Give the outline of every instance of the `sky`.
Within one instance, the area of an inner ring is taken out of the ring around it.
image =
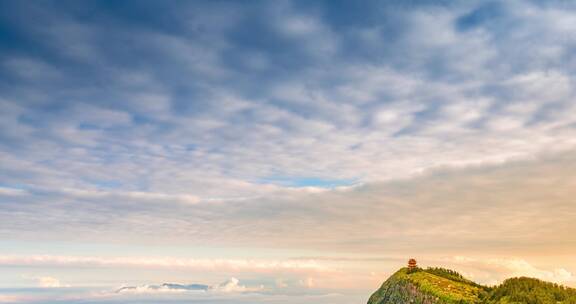
[[[335,303],[340,304],[363,303],[387,277],[414,256],[421,266],[449,267],[480,283],[494,285],[511,276],[529,276],[576,287],[576,79],[576,4],[568,1],[137,1],[30,1],[0,0],[0,303]]]

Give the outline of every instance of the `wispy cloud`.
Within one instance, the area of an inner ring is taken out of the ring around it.
[[[85,266],[98,267],[114,267],[161,268],[192,269],[227,271],[241,271],[264,272],[276,271],[329,272],[336,271],[328,266],[314,260],[277,260],[255,259],[201,259],[185,258],[163,257],[101,257],[79,256],[55,256],[51,255],[29,256],[5,255],[0,257],[0,265],[7,266],[44,266],[81,267]],[[49,277],[41,277],[46,278],[45,282],[57,282]]]
[[[24,238],[43,236],[50,238],[57,234],[73,240],[89,236],[100,241],[127,240],[147,243],[158,242],[166,244],[209,244],[213,246],[276,246],[280,248],[291,248],[352,251],[375,255],[403,254],[408,250],[423,250],[432,252],[456,250],[474,251],[488,246],[492,252],[509,251],[520,253],[536,240],[541,244],[560,251],[572,250],[574,244],[562,241],[574,227],[572,218],[575,211],[572,203],[575,162],[571,153],[547,155],[531,161],[522,161],[489,167],[480,166],[457,169],[434,170],[415,178],[383,183],[368,183],[354,187],[321,192],[272,190],[255,197],[232,200],[212,200],[191,204],[197,200],[193,197],[169,194],[66,190],[62,191],[28,190],[24,194],[3,196],[6,202],[0,212],[5,218],[1,231],[14,237],[14,227],[20,227],[16,234]]]

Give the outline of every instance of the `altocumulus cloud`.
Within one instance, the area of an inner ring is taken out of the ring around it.
[[[570,71],[570,24],[575,23],[570,4],[553,2],[548,4],[515,1],[489,4],[471,2],[448,5],[424,4],[420,7],[373,2],[361,7],[319,2],[308,7],[296,2],[239,4],[202,2],[193,5],[183,2],[173,5],[131,3],[136,13],[131,16],[123,5],[104,7],[100,2],[60,3],[57,9],[39,4],[5,3],[3,11],[11,11],[3,19],[20,39],[7,40],[0,57],[2,64],[2,154],[2,182],[7,185],[27,185],[89,189],[117,189],[191,195],[204,199],[254,196],[279,180],[309,179],[371,181],[409,176],[435,166],[491,163],[529,157],[543,151],[573,148],[573,81]],[[362,19],[344,18],[335,9],[354,9]],[[173,16],[171,23],[150,12],[158,8]],[[21,21],[24,13],[46,26]],[[37,53],[27,53],[25,40],[35,46]],[[89,10],[92,19],[79,18]]]
[[[14,239],[32,239],[226,246],[230,245],[353,252],[403,254],[417,250],[466,255],[480,248],[520,255],[534,242],[562,253],[575,251],[575,243],[565,242],[575,230],[574,184],[575,178],[576,111],[574,84],[575,4],[557,1],[455,2],[450,4],[424,1],[415,4],[369,1],[360,6],[345,1],[290,2],[174,2],[170,3],[126,1],[111,5],[96,1],[23,2],[5,1],[0,4],[0,21],[6,31],[0,44],[0,233]]]

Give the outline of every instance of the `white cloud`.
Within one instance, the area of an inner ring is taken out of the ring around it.
[[[164,284],[162,285],[150,285],[128,286],[124,286],[118,289],[115,293],[124,294],[150,294],[175,293],[198,292],[203,292],[207,290],[190,290],[183,288],[177,288],[171,287],[168,285]]]
[[[72,256],[36,255],[4,255],[0,257],[0,265],[9,266],[67,266],[78,267],[82,266],[93,267],[121,267],[158,268],[174,268],[187,269],[247,271],[258,272],[285,271],[304,272],[332,272],[334,270],[327,266],[313,260],[284,260],[250,259],[201,259],[166,257],[106,257]]]
[[[170,283],[165,283],[161,285],[151,285],[129,286],[120,287],[116,292],[124,294],[145,294],[168,293],[206,292],[211,293],[244,293],[261,291],[264,286],[252,287],[248,287],[241,285],[239,280],[233,277],[221,283],[210,286],[202,284],[192,284]]]
[[[275,186],[242,185],[248,194],[255,189],[253,196],[240,199],[214,198],[203,203],[189,204],[198,201],[185,195],[77,190],[43,191],[36,189],[10,199],[10,208],[0,209],[0,215],[18,210],[17,216],[8,216],[0,227],[6,233],[15,227],[20,227],[19,235],[29,237],[50,236],[55,233],[73,240],[85,235],[102,241],[119,240],[173,244],[212,246],[265,246],[367,252],[374,253],[384,250],[392,255],[407,250],[411,241],[423,250],[440,247],[447,252],[454,248],[466,248],[471,251],[488,247],[493,251],[505,246],[499,242],[506,241],[512,254],[520,254],[523,247],[537,239],[541,242],[559,250],[572,250],[572,244],[560,241],[575,227],[571,217],[574,211],[569,199],[574,195],[575,163],[571,153],[542,155],[533,161],[511,162],[489,167],[479,165],[463,169],[451,168],[426,172],[416,178],[390,182],[367,183],[330,190],[284,188]],[[300,267],[319,268],[323,267],[313,260],[305,266],[301,260],[291,266],[291,261],[238,261],[222,261],[221,265],[233,267]],[[182,265],[207,264],[217,261],[181,260]],[[170,263],[166,261],[151,259],[150,264]],[[35,223],[34,229],[25,229],[31,221]],[[438,236],[444,241],[439,243],[432,240]],[[78,222],[69,222],[71,214]]]
[[[20,57],[22,58],[13,57],[13,58],[6,60],[1,64],[8,69],[14,74],[24,78],[28,80],[40,80],[50,78],[58,78],[62,76],[58,69],[42,61],[32,58]]]
[[[239,284],[239,280],[235,278],[230,278],[230,279],[226,281],[216,285],[211,286],[208,291],[219,292],[227,293],[244,292],[252,292],[259,291],[263,289],[263,286],[253,287],[248,287]]]
[[[44,288],[55,288],[70,287],[70,285],[61,283],[62,282],[58,279],[50,276],[37,276],[32,278],[37,281],[38,286]]]
[[[193,195],[183,194],[172,194],[148,192],[132,191],[107,191],[91,190],[69,189],[62,189],[61,192],[80,199],[94,199],[117,200],[135,200],[141,202],[172,202],[194,204],[199,202],[199,198]]]
[[[558,268],[551,270],[543,269],[536,267],[524,259],[520,258],[477,258],[461,256],[456,256],[449,261],[460,267],[466,267],[468,273],[472,278],[480,280],[484,283],[493,284],[497,284],[508,278],[522,276],[536,278],[547,281],[564,284],[568,284],[576,281],[576,276],[571,272],[563,268]]]
[[[63,286],[58,279],[51,277],[38,277],[37,279],[40,287],[49,288],[54,288],[63,287]]]
[[[21,196],[27,194],[27,191],[20,189],[10,188],[0,187],[0,195],[13,196]]]
[[[571,108],[572,78],[561,62],[550,61],[546,67],[529,65],[526,56],[543,47],[561,50],[552,53],[552,59],[567,51],[572,41],[563,38],[574,17],[553,6],[543,8],[529,3],[511,2],[505,6],[507,16],[493,17],[512,20],[509,31],[503,33],[492,27],[481,24],[474,30],[460,32],[455,25],[460,16],[476,9],[477,4],[394,11],[404,22],[397,23],[398,38],[388,37],[384,24],[357,25],[339,32],[328,19],[288,3],[262,9],[274,18],[265,19],[287,42],[287,51],[308,59],[307,55],[296,52],[302,48],[321,53],[322,64],[292,70],[280,79],[269,77],[258,81],[257,92],[249,85],[206,81],[244,73],[227,64],[225,54],[242,46],[227,38],[224,31],[241,27],[243,10],[207,7],[192,21],[185,17],[181,21],[195,29],[201,19],[208,31],[193,40],[185,35],[167,35],[152,30],[114,33],[123,38],[151,41],[151,52],[163,55],[162,67],[198,85],[199,96],[183,96],[171,86],[175,80],[157,71],[138,69],[98,60],[107,75],[119,84],[110,84],[121,96],[104,91],[102,96],[91,91],[78,104],[77,91],[69,92],[75,97],[62,99],[57,115],[37,111],[32,103],[18,102],[25,115],[43,121],[42,127],[20,134],[21,140],[30,144],[16,156],[46,171],[36,183],[49,183],[48,179],[58,179],[58,184],[87,184],[113,176],[123,181],[123,187],[135,189],[144,184],[156,192],[187,192],[203,198],[247,195],[227,181],[246,182],[272,175],[359,178],[363,181],[404,178],[430,167],[489,163],[516,158],[529,158],[555,144],[573,148],[574,131],[569,127],[554,133],[537,125],[568,126],[574,122]],[[96,25],[71,24],[65,17],[60,27],[54,19],[48,31],[67,29],[58,41],[69,39],[75,43],[59,43],[64,46],[94,44],[88,53],[99,59],[107,55],[96,47],[97,36],[111,32]],[[367,53],[383,54],[381,60],[371,61],[369,56],[343,57],[349,31],[370,31],[382,44],[367,46]],[[499,112],[508,105],[531,103],[532,111],[511,114]],[[543,106],[552,102],[565,113],[562,121],[544,114]],[[113,130],[78,130],[79,124],[92,123],[105,129],[114,126]],[[547,43],[526,45],[535,34]],[[222,24],[208,21],[206,16],[217,16]],[[77,156],[78,145],[91,147]],[[268,56],[267,48],[254,51],[262,56]],[[132,124],[131,116],[138,116],[143,122]],[[514,52],[519,46],[531,51]],[[222,17],[212,10],[222,10]],[[524,61],[507,59],[519,57]]]
[[[34,23],[17,29],[56,52],[39,59],[17,54],[2,63],[13,82],[6,87],[0,100],[0,204],[0,234],[11,239],[84,240],[109,242],[290,248],[371,253],[415,250],[449,252],[456,249],[496,251],[505,247],[517,254],[537,240],[555,249],[574,251],[569,232],[574,231],[574,161],[570,153],[549,155],[576,147],[574,92],[574,12],[556,4],[541,5],[517,1],[499,5],[500,12],[463,30],[458,27],[459,18],[480,8],[478,3],[402,8],[379,6],[366,8],[379,14],[379,20],[332,20],[320,7],[308,11],[289,3],[260,7],[198,7],[173,10],[174,31],[151,27],[135,29],[131,26],[115,29],[85,19],[80,25],[55,8],[40,7],[36,20],[47,27],[38,30]],[[322,270],[325,266],[312,262],[154,258],[44,257],[1,257],[5,263],[172,267],[268,270],[289,269]],[[359,186],[332,190],[325,186],[287,187],[276,181],[286,177],[295,184],[309,178],[356,181]],[[569,266],[552,273],[552,278],[568,278]],[[241,37],[270,37],[270,44],[258,43]],[[251,72],[243,70],[245,53]],[[70,65],[50,61],[56,57]]]

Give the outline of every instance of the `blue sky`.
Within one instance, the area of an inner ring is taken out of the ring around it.
[[[0,302],[23,300],[8,288],[57,288],[48,292],[76,293],[76,288],[89,288],[105,300],[117,286],[159,284],[168,281],[215,286],[234,277],[240,280],[227,297],[259,295],[264,302],[306,303],[308,295],[332,295],[331,303],[347,303],[368,293],[409,256],[418,256],[424,263],[453,267],[482,282],[491,284],[511,275],[530,275],[574,286],[576,266],[570,256],[576,248],[570,237],[576,231],[574,202],[576,123],[574,71],[576,5],[565,1],[279,1],[6,1],[0,1],[0,249]]]

